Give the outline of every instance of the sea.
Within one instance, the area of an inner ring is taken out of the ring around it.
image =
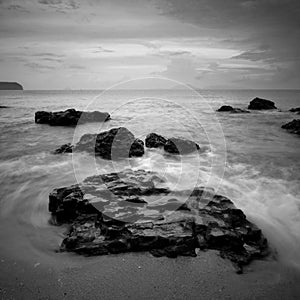
[[[56,252],[63,238],[63,229],[49,224],[48,199],[49,194],[54,188],[66,186],[80,182],[87,176],[118,171],[128,168],[151,170],[157,172],[166,178],[172,189],[178,190],[200,186],[210,189],[231,199],[238,208],[242,209],[249,219],[260,227],[274,249],[277,258],[287,263],[300,267],[300,137],[280,128],[284,124],[298,117],[288,109],[300,106],[300,90],[196,90],[189,87],[180,88],[175,87],[168,89],[121,89],[115,88],[107,90],[15,91],[0,91],[0,105],[7,108],[0,108],[0,232],[1,248],[12,257],[21,257],[25,259],[37,255],[46,259],[55,260],[59,254]],[[169,137],[182,137],[198,142],[202,151],[181,157],[168,155],[161,149],[146,149],[145,156],[118,161],[108,161],[86,153],[54,155],[53,151],[64,143],[76,143],[84,133],[95,133],[121,126],[126,127],[138,138],[145,139],[146,135],[153,132]],[[72,108],[89,111],[97,110],[110,112],[111,120],[104,123],[92,123],[80,125],[76,127],[56,127],[34,123],[34,113],[39,110],[54,111]],[[251,113],[235,114],[215,111],[223,104],[246,109],[249,103],[256,96],[274,101],[278,109],[270,111],[251,111]]]

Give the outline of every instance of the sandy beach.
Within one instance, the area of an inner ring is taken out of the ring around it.
[[[155,258],[147,253],[137,253],[92,257],[82,257],[65,253],[56,253],[57,260],[42,258],[38,255],[24,262],[21,254],[19,259],[13,259],[6,253],[1,253],[0,294],[2,299],[139,299],[274,299],[299,299],[300,289],[298,284],[300,279],[300,271],[272,259],[254,262],[245,269],[245,274],[241,275],[236,274],[230,262],[219,257],[215,251],[208,251],[199,253],[197,258],[181,257],[175,259],[165,258]],[[43,259],[43,263],[38,262]]]

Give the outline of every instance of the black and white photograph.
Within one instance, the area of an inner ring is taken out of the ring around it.
[[[188,300],[234,299],[239,300],[300,300],[300,7],[298,0],[0,0],[0,300],[23,299],[54,300],[58,299],[145,300],[159,299]]]

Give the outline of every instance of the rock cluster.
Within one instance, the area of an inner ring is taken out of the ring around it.
[[[147,135],[145,140],[145,144],[147,148],[158,148],[163,147],[166,152],[173,154],[188,154],[195,151],[200,150],[200,146],[196,143],[192,141],[186,139],[178,138],[173,137],[168,139],[162,136],[155,133],[151,133]]]
[[[231,106],[225,105],[223,106],[222,106],[216,111],[220,112],[224,112],[237,113],[251,113],[247,110],[244,110],[239,108],[235,108]]]
[[[68,153],[80,151],[84,151],[92,153],[105,159],[116,159],[132,157],[138,157],[144,155],[144,143],[142,140],[138,139],[125,127],[118,127],[120,128],[115,128],[96,134],[86,134],[82,136],[77,144],[73,145],[69,143],[63,145],[54,151],[55,154]],[[172,138],[168,139],[155,133],[152,133],[146,136],[145,143],[147,148],[156,148],[163,147],[166,152],[173,154],[187,154],[199,150],[200,146],[196,143],[187,139],[177,138]]]
[[[300,119],[294,119],[294,120],[286,124],[282,125],[282,128],[287,130],[291,133],[295,134],[300,135]]]
[[[89,122],[102,122],[109,121],[110,117],[109,113],[105,112],[101,112],[97,111],[89,112],[78,111],[74,109],[68,109],[65,111],[52,112],[42,111],[37,111],[35,114],[35,123],[44,124],[48,124],[52,126],[75,126],[79,124],[83,124]]]
[[[115,128],[102,132],[98,134],[84,134],[80,139],[76,145],[66,144],[63,145],[55,151],[56,154],[61,153],[79,152],[84,151],[92,153],[105,159],[109,159],[116,160],[135,156],[136,157],[142,156],[144,153],[144,142],[141,140],[136,138],[127,128],[123,127]]]
[[[242,273],[242,268],[252,260],[267,255],[268,251],[268,244],[260,229],[247,220],[243,212],[235,207],[228,198],[197,188],[191,191],[171,191],[164,180],[157,173],[141,170],[125,170],[121,172],[93,176],[86,179],[80,184],[56,189],[49,195],[49,210],[52,214],[52,222],[56,224],[69,223],[70,229],[63,241],[60,248],[61,251],[70,251],[85,255],[98,255],[134,251],[149,251],[155,256],[175,257],[181,255],[196,256],[197,249],[203,250],[210,249],[219,250],[221,257],[230,259],[236,267],[238,272]]]
[[[248,107],[248,109],[255,110],[264,110],[277,109],[274,102],[269,100],[264,99],[256,97],[250,103]]]

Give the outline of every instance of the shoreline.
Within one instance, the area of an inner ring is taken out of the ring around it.
[[[147,253],[132,253],[91,257],[84,257],[67,253],[54,253],[50,260],[43,258],[40,254],[25,261],[20,258],[14,259],[2,251],[1,256],[0,291],[1,299],[107,299],[153,299],[157,298],[170,299],[293,299],[299,298],[300,290],[298,283],[300,279],[300,270],[271,259],[255,261],[245,268],[245,273],[241,275],[236,274],[230,262],[219,257],[216,251],[210,250],[206,252],[200,252],[197,257],[180,257],[172,259],[166,257],[156,258]]]

